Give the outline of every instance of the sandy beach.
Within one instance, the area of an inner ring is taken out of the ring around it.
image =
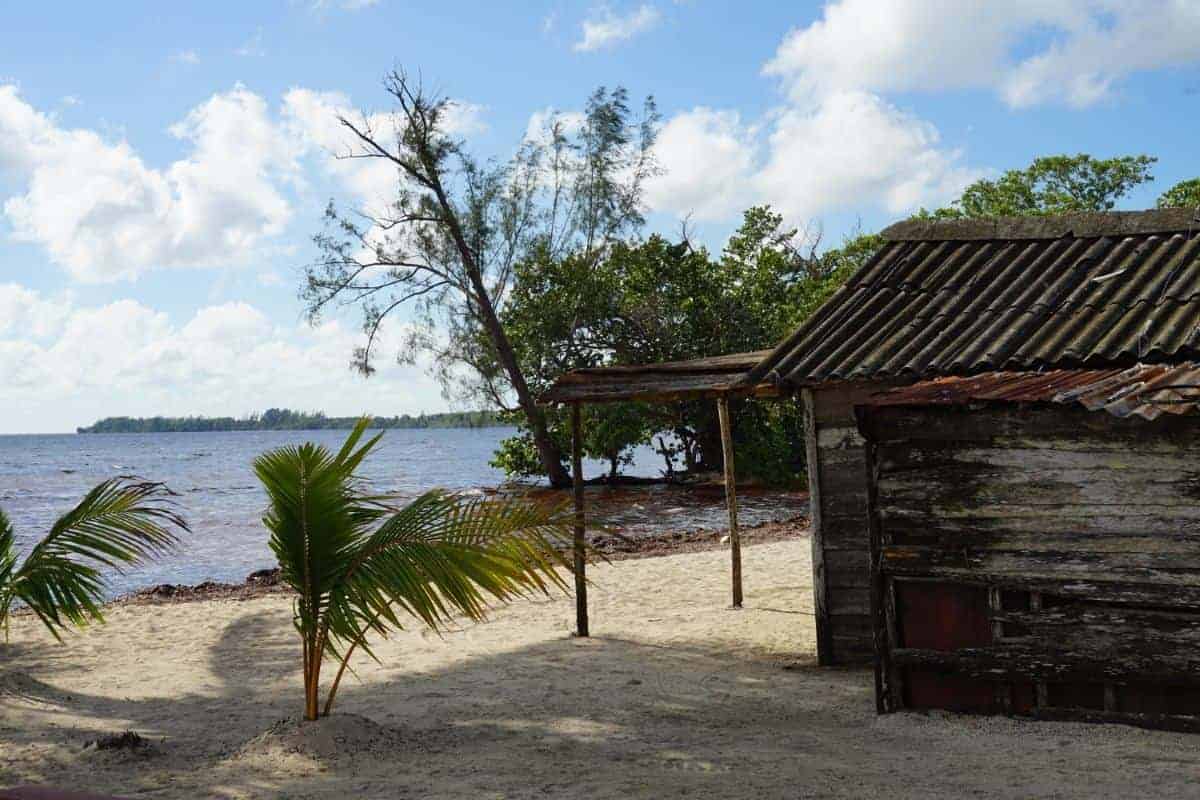
[[[277,594],[247,599],[113,606],[107,626],[90,629],[58,645],[29,617],[17,617],[0,661],[0,785],[37,782],[152,798],[707,797],[1178,797],[1191,794],[1200,768],[1200,737],[1130,728],[915,714],[875,716],[869,671],[816,668],[808,539],[794,538],[745,548],[746,609],[728,609],[727,554],[717,550],[621,561],[592,568],[592,639],[571,638],[573,605],[565,596],[499,608],[487,623],[460,627],[441,638],[415,627],[378,646],[381,663],[357,659],[358,679],[347,679],[333,717],[314,727],[292,721],[301,709],[298,642],[291,626],[289,599]],[[87,743],[129,729],[148,742],[138,749],[101,749]]]

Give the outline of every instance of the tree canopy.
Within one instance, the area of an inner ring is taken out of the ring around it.
[[[1007,170],[997,179],[981,179],[969,185],[951,205],[934,212],[934,216],[957,217],[1024,216],[1087,211],[1110,211],[1133,188],[1153,180],[1150,170],[1158,159],[1146,155],[1122,156],[1099,160],[1087,154],[1039,156],[1027,168]]]
[[[77,433],[138,433],[239,431],[353,429],[362,417],[330,417],[321,412],[303,412],[277,408],[272,408],[260,413],[240,418],[192,416],[188,417],[106,417],[89,426],[77,428]],[[370,417],[371,429],[440,428],[474,428],[495,426],[504,424],[496,412],[489,411],[467,411],[385,417]]]
[[[642,241],[614,243],[598,260],[574,255],[554,259],[548,252],[517,267],[515,288],[504,310],[505,323],[530,384],[542,392],[563,372],[586,367],[682,360],[771,347],[803,321],[875,249],[875,237],[857,236],[842,247],[816,255],[814,237],[785,225],[782,216],[763,206],[747,210],[742,223],[718,258],[683,237],[677,242],[655,234]],[[683,402],[663,404],[626,404],[590,407],[586,410],[584,450],[589,457],[606,460],[614,472],[633,446],[653,442],[664,457],[678,456],[686,469],[716,468],[720,458],[719,428],[711,402]],[[739,405],[738,435],[746,437],[738,449],[749,473],[785,481],[802,471],[802,456],[793,449],[799,424],[798,411],[782,403],[751,411],[751,404]],[[521,475],[535,471],[528,436],[524,433],[504,445],[496,464]],[[551,428],[558,440],[566,442],[565,415],[551,417]]]
[[[1161,194],[1157,201],[1157,208],[1173,208],[1177,207],[1194,208],[1200,208],[1200,178],[1192,178],[1177,183]]]

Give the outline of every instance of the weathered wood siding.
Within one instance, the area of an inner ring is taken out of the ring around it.
[[[990,404],[968,407],[874,408],[861,412],[867,468],[871,472],[872,588],[877,613],[874,626],[881,643],[878,682],[881,707],[900,708],[928,695],[929,685],[904,685],[909,676],[941,675],[958,685],[966,704],[977,710],[1060,718],[1106,719],[1169,727],[1200,728],[1200,419],[1172,417],[1149,422],[1067,407]],[[904,606],[927,601],[934,583],[958,593],[937,610],[970,615],[986,620],[955,647],[935,646],[926,629],[940,623],[932,612],[917,616]],[[969,697],[981,685],[994,691]]]
[[[819,662],[823,665],[869,664],[873,656],[869,587],[867,516],[867,489],[862,436],[857,427],[854,406],[885,387],[878,383],[805,390],[803,394],[808,417],[807,444],[812,505],[812,536],[814,575],[814,609],[817,625]]]

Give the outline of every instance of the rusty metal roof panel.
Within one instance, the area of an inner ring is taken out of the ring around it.
[[[1188,362],[1177,365],[1139,364],[1125,369],[1077,370],[1051,370],[1043,372],[995,372],[963,377],[943,377],[879,393],[864,404],[872,406],[962,405],[979,402],[1079,404],[1090,410],[1101,410],[1119,417],[1137,416],[1151,421],[1164,414],[1195,414],[1200,412],[1200,364]]]
[[[904,222],[887,229],[883,248],[803,326],[745,375],[747,384],[771,381],[796,387],[842,380],[916,380],[944,375],[964,375],[1001,370],[1126,367],[1138,363],[1172,364],[1200,359],[1200,219],[1189,209],[1033,218]]]

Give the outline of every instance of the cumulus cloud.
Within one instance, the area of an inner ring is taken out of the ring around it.
[[[812,107],[794,106],[782,111],[772,125],[769,140],[770,157],[753,179],[765,197],[790,217],[802,220],[827,211],[880,208],[893,216],[912,211],[923,205],[937,205],[955,196],[981,173],[966,167],[962,151],[943,147],[936,127],[868,92],[841,92]]]
[[[967,166],[962,150],[945,147],[935,126],[869,92],[843,91],[809,102],[794,102],[778,107],[756,124],[745,124],[736,112],[700,108],[673,116],[661,129],[655,153],[665,171],[647,185],[647,199],[653,209],[711,221],[729,220],[752,203],[768,203],[792,219],[805,220],[830,212],[881,210],[894,216],[948,201],[982,173]]]
[[[304,88],[293,88],[284,95],[281,113],[282,124],[288,138],[297,143],[305,155],[315,156],[321,170],[333,177],[350,192],[356,202],[369,211],[391,200],[396,191],[398,176],[396,167],[385,159],[347,159],[338,157],[361,149],[355,136],[340,123],[339,116],[359,122],[361,114],[346,95],[339,92],[322,92]],[[455,100],[450,103],[444,118],[445,131],[456,136],[470,136],[486,130],[486,108],[481,105]],[[382,140],[389,142],[395,138],[394,125],[391,115],[378,113],[368,116],[366,121]]]
[[[607,7],[596,10],[590,18],[583,21],[581,28],[582,37],[574,46],[574,50],[581,52],[591,52],[615,46],[655,27],[661,19],[659,11],[651,5],[643,5],[625,14],[619,14]]]
[[[46,297],[17,283],[2,283],[0,287],[0,337],[22,335],[27,338],[38,340],[54,335],[59,331],[70,312],[72,303],[69,296]]]
[[[387,201],[396,189],[397,171],[392,163],[379,159],[350,159],[338,158],[354,150],[356,143],[352,135],[339,121],[339,115],[355,120],[359,115],[347,96],[338,92],[323,92],[302,88],[293,88],[284,95],[281,114],[285,131],[291,140],[302,143],[308,153],[317,155],[320,168],[352,193],[357,201],[369,206]],[[391,120],[385,115],[377,115],[370,120],[373,128],[382,133],[390,131]]]
[[[338,121],[339,114],[355,119],[359,114],[345,94],[297,88],[288,91],[274,111],[263,97],[240,85],[212,96],[166,130],[188,150],[186,156],[160,168],[146,163],[127,141],[106,137],[91,129],[63,127],[53,114],[37,110],[23,99],[14,85],[0,86],[0,173],[15,178],[16,194],[0,201],[0,207],[15,239],[41,245],[52,260],[79,281],[98,282],[131,279],[153,269],[236,266],[254,262],[270,250],[293,217],[294,194],[316,176],[334,180],[332,186],[366,207],[388,201],[395,191],[397,176],[394,166],[381,159],[337,160],[355,144],[353,137]],[[467,136],[486,130],[486,108],[457,100],[449,106],[445,125],[452,134]],[[392,139],[390,115],[371,116],[372,125],[386,139]]]
[[[0,386],[0,406],[23,411],[1,423],[13,430],[66,430],[104,416],[122,414],[241,414],[271,406],[322,409],[334,414],[419,412],[443,406],[436,382],[420,369],[381,362],[377,376],[365,380],[349,370],[349,354],[361,335],[333,321],[317,327],[274,324],[261,310],[241,301],[201,308],[180,326],[165,313],[128,298],[97,307],[78,307],[68,299],[46,297],[24,286],[0,285],[0,325],[7,321],[12,308],[45,321],[44,310],[54,308],[53,320],[33,333],[21,322],[0,327],[0,369],[7,378]]]
[[[647,186],[647,200],[652,207],[692,215],[699,220],[721,220],[730,218],[755,201],[757,192],[753,182],[759,147],[755,131],[745,125],[736,111],[697,108],[672,117],[659,132],[655,155],[663,171]]]
[[[93,130],[61,128],[52,116],[35,110],[10,86],[0,87],[0,167],[15,173],[27,190],[3,202],[3,209],[16,239],[43,245],[51,259],[82,281],[102,281],[133,277],[151,268],[207,266],[245,261],[262,241],[283,231],[291,209],[279,186],[299,169],[290,143],[278,136],[263,99],[242,87],[211,97],[168,131],[191,148],[187,156],[160,170],[148,166],[126,141],[109,141]]]
[[[1013,0],[1001,4],[987,0],[967,0],[949,5],[939,0],[837,0],[826,5],[821,18],[788,34],[767,66],[766,71],[783,79],[794,94],[806,95],[851,90],[882,92],[973,88],[994,90],[1013,108],[1058,101],[1082,108],[1107,98],[1122,79],[1139,71],[1200,62],[1200,6],[1192,0],[1146,0],[1136,3],[1119,0]]]

